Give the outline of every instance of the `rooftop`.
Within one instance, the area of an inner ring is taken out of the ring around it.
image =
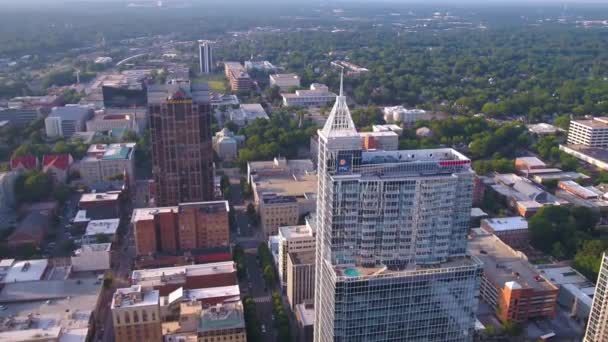
[[[199,324],[199,332],[205,333],[209,332],[226,330],[227,329],[245,329],[245,322],[243,312],[243,307],[239,298],[239,300],[231,302],[227,302],[210,307],[203,310]]]
[[[75,255],[79,255],[86,252],[97,252],[104,251],[109,252],[111,249],[111,243],[96,243],[92,244],[84,244],[78,249],[74,252]]]
[[[229,205],[227,201],[208,201],[206,202],[196,202],[180,203],[178,206],[164,207],[142,208],[134,209],[131,220],[133,222],[148,220],[152,220],[155,215],[172,212],[176,213],[186,208],[194,207],[207,213],[225,212],[229,212]]]
[[[151,269],[136,270],[131,273],[132,284],[136,284],[148,287],[152,287],[161,285],[165,283],[177,283],[185,281],[185,278],[195,276],[202,276],[219,274],[234,273],[236,269],[233,261],[228,261],[222,262],[190,265]]]
[[[316,255],[315,251],[306,251],[304,252],[288,253],[289,256],[293,265],[314,265],[315,263],[315,255]]]
[[[178,83],[159,85],[154,85],[148,86],[147,95],[149,104],[160,104],[174,98],[177,93],[180,99],[192,99],[193,102],[198,103],[205,103],[209,102],[209,94],[208,85],[205,83],[196,83],[176,82]]]
[[[159,305],[159,290],[144,290],[141,285],[134,285],[127,288],[120,288],[116,290],[113,296],[111,307],[112,309],[119,308],[131,307]]]
[[[284,239],[306,238],[313,237],[313,232],[311,228],[307,225],[300,225],[296,226],[283,226],[278,228],[279,232],[279,236],[286,238]]]
[[[573,145],[567,144],[569,145],[560,145],[560,149],[564,148],[574,150],[574,151],[585,155],[591,158],[604,162],[608,163],[608,149],[602,148],[595,148],[582,145]]]
[[[121,192],[106,192],[102,193],[86,193],[81,195],[80,202],[83,203],[102,201],[117,201],[119,197],[120,193]]]
[[[316,194],[317,190],[317,175],[315,174],[299,175],[301,176],[280,174],[272,175],[257,174],[252,177],[254,182],[254,189],[260,199],[265,198],[269,201],[280,196],[294,196],[302,199],[314,196],[306,194]]]
[[[108,235],[112,235],[116,234],[116,232],[120,224],[120,219],[116,218],[116,219],[92,220],[88,222],[86,229],[85,236],[92,236],[100,234]]]
[[[2,283],[13,283],[20,282],[37,281],[41,279],[48,265],[48,259],[36,259],[34,260],[26,260],[18,261],[12,264],[7,273],[2,279]]]
[[[301,303],[296,305],[295,310],[302,323],[303,326],[312,326],[314,323],[314,307],[311,306],[304,303]]]
[[[269,76],[276,81],[280,81],[295,80],[299,81],[299,76],[295,74],[291,73],[288,73],[284,74],[273,74]]]
[[[589,120],[572,120],[572,122],[575,122],[582,125],[592,128],[601,128],[608,129],[608,117],[595,117]]]
[[[218,287],[204,288],[185,290],[185,296],[190,300],[204,301],[205,299],[223,297],[234,297],[239,298],[240,294],[240,290],[238,285],[230,285],[228,286],[222,286]]]
[[[505,286],[513,288],[523,288],[541,291],[555,290],[556,288],[541,277],[540,273],[530,264],[524,254],[511,248],[494,235],[486,232],[480,229],[474,229],[468,244],[468,252],[480,259],[483,263],[483,272],[485,277],[498,286]]]
[[[520,162],[526,164],[528,168],[544,168],[546,165],[546,163],[536,157],[520,157],[516,158],[516,163]]]
[[[0,332],[0,341],[4,342],[25,341],[33,342],[34,341],[39,341],[43,342],[52,341],[58,341],[61,335],[61,327],[57,326],[52,327],[47,329],[33,329],[13,330]]]
[[[362,154],[362,164],[398,163],[429,162],[436,162],[441,166],[470,165],[470,159],[456,150],[449,148],[440,148],[436,149],[403,150],[393,151],[367,151]]]
[[[108,160],[131,159],[133,156],[132,152],[137,144],[135,143],[121,143],[117,144],[94,144],[90,146],[87,152],[87,156],[83,160],[85,161],[104,160]]]
[[[528,229],[528,223],[525,218],[517,216],[518,217],[510,217],[483,219],[482,222],[486,222],[494,231],[500,232],[504,231],[517,230]]]
[[[88,106],[74,105],[67,105],[63,107],[53,107],[48,117],[58,117],[62,120],[75,120],[73,121],[81,120],[90,114],[92,108]]]

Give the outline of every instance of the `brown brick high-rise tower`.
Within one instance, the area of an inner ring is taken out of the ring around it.
[[[175,82],[171,84],[148,86],[148,106],[150,118],[150,128],[153,162],[153,173],[156,186],[156,204],[160,206],[170,206],[185,202],[209,201],[213,199],[213,155],[211,133],[211,117],[208,88],[206,84],[191,84],[187,82]]]

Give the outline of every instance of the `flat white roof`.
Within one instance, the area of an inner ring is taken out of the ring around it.
[[[209,298],[226,297],[231,296],[240,297],[240,290],[238,285],[231,285],[229,286],[224,286],[208,288],[202,288],[186,290],[187,298],[190,300],[200,300]]]
[[[34,329],[10,330],[8,331],[0,332],[0,341],[6,342],[13,341],[46,341],[57,340],[61,333],[61,327],[56,326],[46,329],[40,329],[42,328]],[[60,339],[59,341],[64,341]]]
[[[120,193],[118,192],[108,192],[104,193],[90,193],[82,194],[80,200],[80,202],[88,202],[103,201],[114,200],[118,200],[118,198]]]
[[[25,281],[36,281],[41,279],[48,265],[48,259],[37,259],[35,260],[26,260],[15,262],[8,271],[6,275],[2,280],[2,283],[27,282]]]
[[[309,226],[305,225],[300,225],[296,226],[288,226],[278,227],[279,235],[287,239],[299,238],[303,238],[307,237],[314,238],[312,230]]]
[[[306,326],[313,325],[314,323],[314,308],[306,308],[306,305],[303,303],[296,305],[296,311],[297,311],[302,322],[302,325]]]
[[[516,161],[522,162],[526,164],[530,167],[532,168],[537,167],[545,167],[546,163],[536,157],[519,157],[515,159],[517,160]]]
[[[15,261],[15,259],[3,259],[1,260],[0,261],[0,268],[6,268],[12,266]]]
[[[493,218],[481,220],[486,223],[495,231],[502,231],[517,230],[528,229],[528,223],[525,218],[517,216],[518,217],[513,217]]]
[[[173,276],[182,276],[186,277],[191,276],[200,276],[217,274],[232,273],[236,269],[233,261],[221,262],[180,266],[161,268],[137,270],[133,271],[131,279],[133,284],[140,284],[146,282],[150,282],[154,283],[162,278],[167,279]]]
[[[87,328],[80,328],[78,329],[68,329],[64,331],[59,339],[59,342],[85,342],[88,334],[89,329]]]
[[[143,290],[141,285],[134,285],[127,288],[117,288],[114,294],[111,306],[112,309],[117,308],[147,306],[158,304],[160,296],[158,290]],[[130,299],[130,295],[134,297],[141,292],[141,301],[135,301]],[[116,300],[122,296],[122,302],[117,306]]]
[[[85,235],[95,235],[100,234],[111,235],[115,235],[120,223],[120,219],[106,219],[104,220],[92,220],[87,224],[86,231]]]

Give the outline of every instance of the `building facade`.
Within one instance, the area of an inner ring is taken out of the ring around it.
[[[608,117],[596,117],[589,120],[571,120],[570,123],[567,142],[572,145],[581,145],[589,147],[608,147]]]
[[[295,74],[273,74],[269,76],[269,80],[270,86],[275,86],[279,87],[283,91],[285,91],[292,87],[300,87],[300,77]]]
[[[116,290],[113,297],[111,306],[113,326],[115,337],[114,342],[162,341],[161,322],[159,300],[159,291],[155,290],[145,290],[139,285],[135,285],[128,288],[120,288]]]
[[[587,326],[586,336],[585,334],[584,342],[589,342],[608,341],[608,253],[604,253],[596,287],[595,293],[593,297],[593,302],[591,312]]]
[[[287,260],[287,298],[290,305],[294,310],[296,305],[302,303],[314,301],[314,289],[315,283],[314,279],[315,273],[315,255],[314,251],[309,251],[307,252],[289,253]]]
[[[150,120],[150,130],[152,147],[153,171],[156,189],[156,204],[162,206],[170,206],[185,202],[209,201],[213,199],[213,155],[211,133],[211,117],[207,85],[183,83],[173,84],[152,86],[148,88],[148,101]]]
[[[529,240],[528,223],[526,219],[522,217],[505,217],[501,218],[493,218],[481,220],[480,225],[484,230],[495,235],[505,243],[514,248],[523,248],[529,246]]]
[[[288,226],[279,227],[278,236],[279,240],[278,253],[278,271],[281,284],[286,285],[287,279],[287,271],[288,253],[296,253],[314,251],[316,242],[315,235],[310,223],[308,221],[306,225]]]
[[[111,182],[116,179],[124,180],[125,173],[131,182],[135,182],[135,162],[134,158],[135,154],[136,143],[120,143],[116,144],[95,144],[90,146],[85,157],[78,164],[78,168],[82,181],[89,186]]]
[[[198,40],[199,52],[199,70],[201,74],[203,73],[208,74],[212,71],[213,67],[213,42],[206,40]]]
[[[82,132],[86,130],[85,123],[93,115],[93,110],[90,106],[72,105],[68,105],[64,107],[54,107],[49,115],[45,119],[45,129],[47,137],[63,137],[68,138],[77,132]]]
[[[135,209],[132,216],[132,221],[134,228],[136,250],[138,255],[148,255],[160,252],[172,253],[197,249],[224,247],[229,246],[229,206],[227,201],[216,201],[214,202],[203,202],[181,203],[177,206],[169,207]]]
[[[294,94],[286,93],[281,94],[284,106],[314,107],[321,107],[335,101],[337,95],[329,90],[326,85],[317,83],[312,83],[309,90],[296,90]]]
[[[315,272],[315,341],[322,342],[417,340],[432,341],[472,341],[481,267],[477,259],[466,256],[467,236],[474,178],[469,159],[453,149],[390,151],[362,151],[361,136],[357,132],[341,90],[336,102],[323,129],[319,130],[318,185],[316,220],[317,238]]]
[[[252,83],[251,79],[249,75],[246,71],[244,67],[238,62],[224,62],[225,75],[229,82],[232,91],[239,92],[243,92],[251,90]]]

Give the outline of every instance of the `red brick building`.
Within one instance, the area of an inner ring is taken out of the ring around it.
[[[169,207],[135,209],[132,216],[137,254],[142,255],[151,255],[157,253],[174,253],[183,251],[229,246],[229,207],[226,201],[182,203],[177,206]]]

